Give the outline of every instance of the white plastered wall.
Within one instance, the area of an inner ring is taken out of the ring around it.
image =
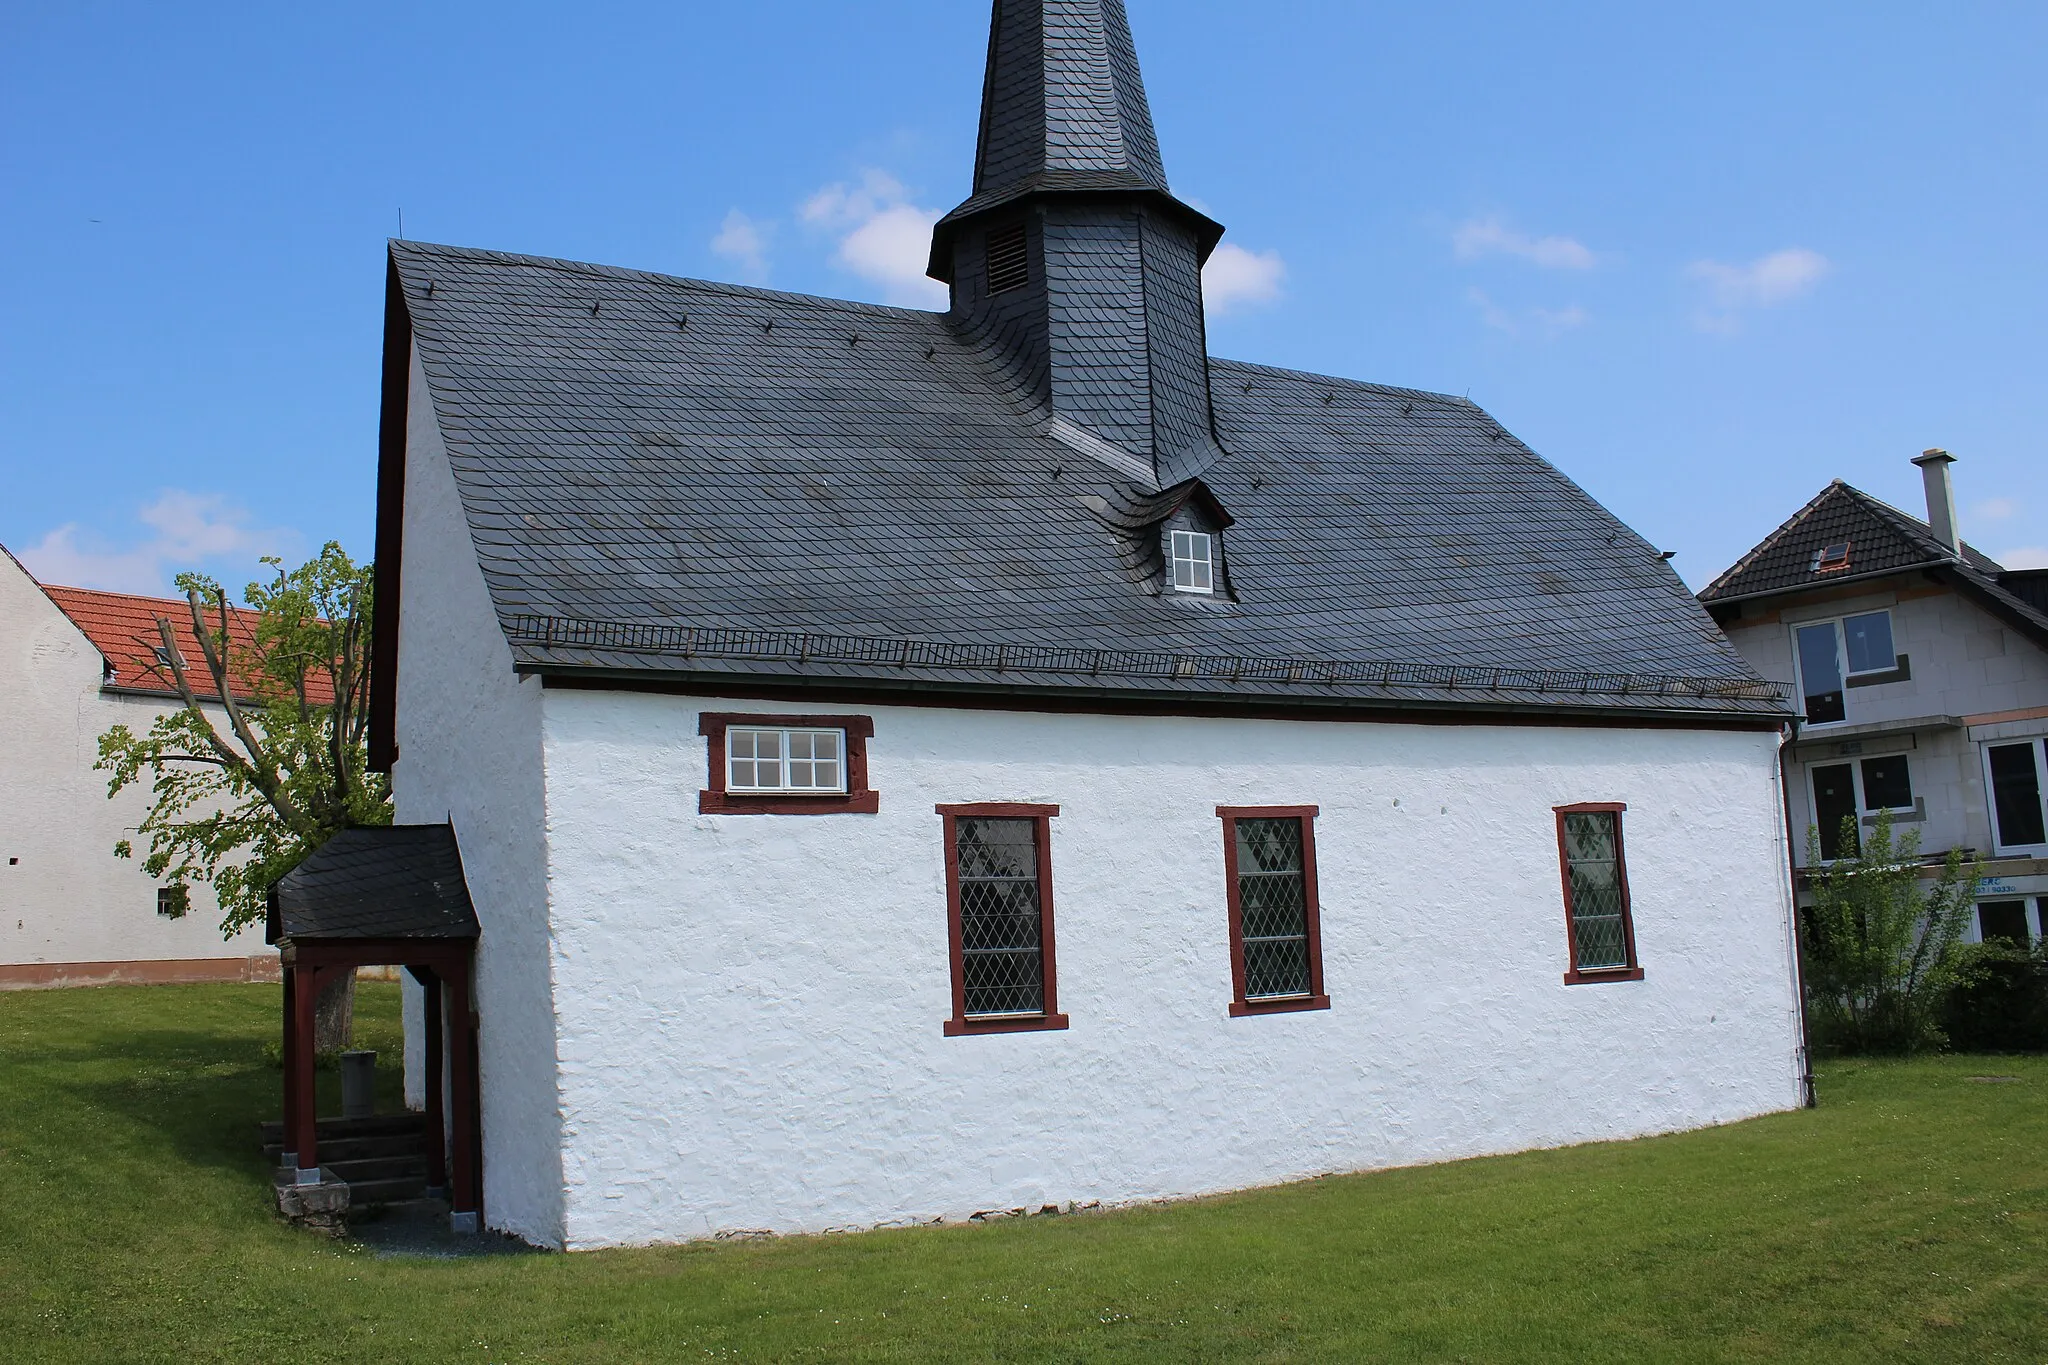
[[[482,926],[475,976],[483,1111],[485,1217],[488,1224],[548,1245],[561,1241],[559,1127],[546,917],[546,823],[540,763],[541,683],[519,679],[490,602],[420,366],[414,355],[407,440],[397,705],[399,755],[393,769],[395,816],[400,823],[452,822],[461,848],[465,877]],[[417,1105],[422,1095],[422,1004],[417,986],[405,978],[408,1101]]]
[[[0,773],[8,797],[6,818],[0,824],[0,964],[87,963],[243,958],[267,953],[260,926],[223,941],[217,902],[204,884],[190,887],[190,912],[178,920],[156,912],[156,890],[169,883],[150,878],[141,868],[148,844],[135,831],[151,806],[147,780],[108,800],[106,773],[95,770],[98,736],[119,723],[140,734],[175,707],[159,700],[104,692],[102,654],[11,557],[0,551]],[[118,860],[112,849],[123,838],[135,845],[135,857]]]
[[[1799,1046],[1774,733],[1305,723],[875,708],[870,763],[878,816],[699,816],[707,760],[698,711],[787,712],[786,706],[550,688],[544,703],[567,1245],[585,1247],[698,1238],[733,1229],[822,1230],[1058,1203],[1190,1195],[1312,1175],[1674,1130],[1797,1105]],[[1051,801],[1059,1005],[1073,1020],[1065,1032],[943,1038],[951,999],[938,802]],[[1219,804],[1316,804],[1328,1011],[1232,1019]],[[1569,986],[1553,805],[1627,801],[1625,837],[1643,982]]]

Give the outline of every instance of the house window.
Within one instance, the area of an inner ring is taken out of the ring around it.
[[[1293,807],[1217,807],[1222,822],[1233,988],[1229,1013],[1234,1016],[1330,1008],[1323,984],[1314,835],[1315,806]]]
[[[1851,546],[1850,542],[1839,542],[1826,545],[1816,551],[1812,567],[1815,572],[1837,572],[1849,567]]]
[[[986,239],[987,290],[991,296],[1022,288],[1029,283],[1029,262],[1025,224],[1018,223],[1011,226],[990,231]]]
[[[1170,533],[1173,582],[1176,591],[1209,594],[1214,592],[1213,536],[1205,532],[1174,530]]]
[[[1622,837],[1622,814],[1627,807],[1620,803],[1587,803],[1556,808],[1564,896],[1572,967],[1563,977],[1567,984],[1643,979],[1636,955]]]
[[[1049,821],[1058,814],[1058,806],[1000,803],[937,806],[943,825],[953,1009],[943,1028],[946,1035],[1066,1029],[1069,1019],[1057,1011]]]
[[[2044,811],[2043,794],[2048,785],[2043,772],[2048,769],[2048,755],[2044,755],[2045,740],[2035,739],[2022,742],[1986,745],[1987,772],[1993,801],[1995,842],[2000,852],[2034,851],[2048,845],[2048,811]]]
[[[2004,941],[2023,949],[2029,947],[2030,937],[2026,902],[2022,900],[1997,901],[1977,904],[1978,938],[1980,942]]]
[[[728,753],[727,792],[838,794],[845,792],[843,754],[845,739],[843,729],[787,729],[732,726],[727,731]]]
[[[1890,611],[1878,611],[1796,626],[1794,634],[1805,720],[1808,725],[1839,724],[1847,719],[1845,690],[1909,678],[1906,660],[1896,653]]]
[[[1814,766],[1810,773],[1814,799],[1814,819],[1823,861],[1856,856],[1860,851],[1859,824],[1871,823],[1867,816],[1884,810],[1918,819],[1918,809],[1911,787],[1909,760],[1905,753],[1863,759],[1853,764],[1847,762]]]
[[[189,913],[190,907],[189,887],[181,884],[157,888],[156,894],[156,910],[158,915],[170,919],[181,919]]]
[[[798,814],[873,813],[878,810],[878,795],[868,787],[866,746],[874,731],[870,716],[781,716],[701,714],[699,732],[707,738],[709,786],[700,793],[699,812],[721,814]]]

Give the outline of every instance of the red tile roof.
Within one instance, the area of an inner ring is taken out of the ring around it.
[[[74,622],[115,669],[107,684],[124,689],[176,696],[170,669],[157,661],[156,650],[162,645],[156,619],[169,618],[195,690],[202,699],[218,700],[193,631],[186,601],[42,584],[44,593]],[[258,612],[230,607],[230,638],[243,648],[252,640]],[[230,683],[237,701],[253,698],[255,690],[249,677],[235,665],[238,650],[230,649]],[[332,691],[325,677],[317,674],[308,678],[309,700],[316,704],[332,703]]]

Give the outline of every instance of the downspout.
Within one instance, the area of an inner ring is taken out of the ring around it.
[[[1779,863],[1786,879],[1785,884],[1791,972],[1800,1041],[1796,1059],[1803,1107],[1818,1107],[1812,1068],[1812,1052],[1804,989],[1803,941],[1798,929],[1797,877],[1792,858],[1792,810],[1790,800],[1790,777],[1793,747],[1797,740],[1799,722],[1795,719],[1782,728],[1777,776],[1784,819],[1780,833],[1782,840]]]

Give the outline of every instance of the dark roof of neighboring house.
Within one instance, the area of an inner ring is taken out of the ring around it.
[[[2000,582],[2009,572],[1965,542],[1960,556],[1934,535],[1927,523],[1837,479],[1698,594],[1710,608],[1920,570],[1946,580],[2012,626],[2048,647],[2048,615]],[[1846,558],[1839,567],[1821,567],[1825,550],[1847,545]]]
[[[401,938],[474,939],[481,931],[467,888],[455,833],[449,824],[355,828],[339,832],[309,855],[271,889],[268,941]]]
[[[1235,602],[1161,595],[1118,509],[1157,495],[1148,466],[1055,424],[1014,390],[994,358],[935,314],[494,252],[394,241],[393,306],[409,321],[487,584],[518,663],[543,670],[718,674],[1320,700],[1782,715],[1785,705],[1732,648],[1655,550],[1468,400],[1224,360],[1209,362],[1216,436],[1228,454],[1200,474],[1206,491],[1235,518],[1224,548]]]
[[[157,620],[164,617],[170,622],[196,696],[203,700],[219,700],[193,631],[187,601],[41,584],[45,593],[102,654],[112,672],[105,685],[118,690],[169,697],[179,696],[170,667],[156,653],[162,646]],[[242,667],[242,654],[253,642],[258,612],[229,607],[229,682],[238,703],[255,697],[255,682]],[[331,684],[317,673],[308,678],[309,701],[321,705],[332,703]],[[218,627],[217,613],[209,609],[208,626]]]

